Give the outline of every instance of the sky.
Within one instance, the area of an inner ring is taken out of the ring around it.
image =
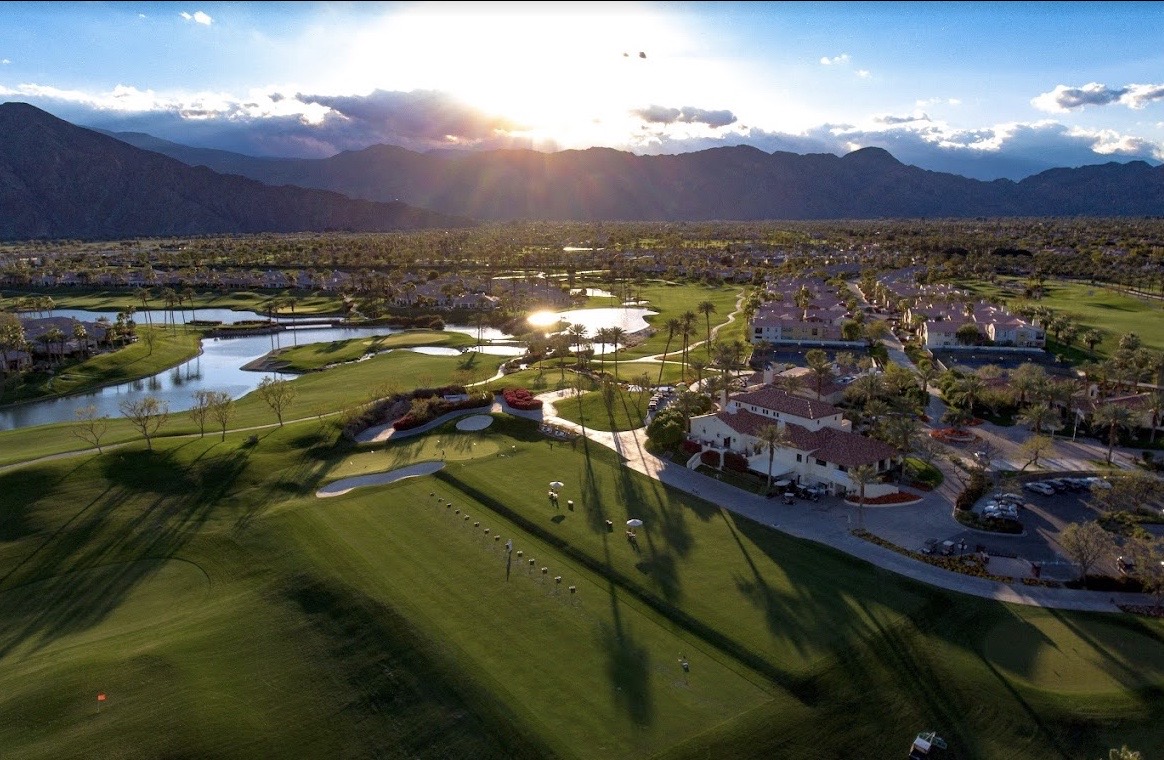
[[[28,102],[75,124],[108,130],[144,132],[174,142],[256,155],[320,158],[377,144],[399,145],[415,151],[529,148],[545,151],[607,147],[642,154],[674,154],[722,146],[751,145],[765,151],[843,154],[870,146],[883,147],[906,164],[983,179],[1019,179],[1052,167],[1143,160],[1158,166],[1164,153],[1164,2],[800,3],[261,3],[0,3],[0,101]]]

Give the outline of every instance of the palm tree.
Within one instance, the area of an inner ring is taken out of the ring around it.
[[[921,358],[917,364],[917,373],[922,382],[924,392],[928,394],[928,388],[929,382],[939,373],[931,360],[927,358]]]
[[[78,319],[72,319],[72,336],[77,342],[84,355],[87,359],[89,355],[88,332],[84,325]]]
[[[766,447],[769,453],[767,476],[767,490],[770,490],[772,486],[774,454],[776,447],[786,447],[790,440],[785,427],[774,424],[767,424],[756,431],[756,436]]]
[[[875,467],[866,464],[851,468],[848,473],[850,480],[858,486],[859,493],[858,512],[858,530],[864,530],[864,514],[866,486],[878,478],[878,472]]]
[[[1021,424],[1031,427],[1035,435],[1041,435],[1043,429],[1047,428],[1053,431],[1057,426],[1059,419],[1059,414],[1044,404],[1032,404],[1022,410],[1018,416],[1017,421]]]
[[[170,321],[171,325],[176,325],[173,310],[176,303],[178,303],[178,294],[171,288],[167,287],[162,290],[161,297],[167,308],[170,314]]]
[[[141,287],[134,291],[135,297],[141,299],[143,311],[145,311],[147,315],[147,323],[152,326],[152,318],[149,312],[149,300],[152,294],[151,290],[145,287]]]
[[[681,335],[683,343],[681,370],[681,375],[685,380],[688,358],[689,339],[693,335],[694,329],[693,325],[696,319],[695,313],[691,311],[687,311],[680,317],[681,327]]]
[[[1164,391],[1157,390],[1150,395],[1149,400],[1149,410],[1152,415],[1152,424],[1150,432],[1150,443],[1154,443],[1158,426],[1160,426],[1162,418],[1164,414]]]
[[[597,329],[594,337],[595,343],[602,346],[602,351],[600,355],[600,374],[604,374],[604,368],[606,349],[610,342],[610,328],[606,327],[602,327]]]
[[[702,377],[703,371],[707,366],[707,362],[697,357],[695,357],[690,360],[689,365],[697,372],[697,385],[702,385]]]
[[[1119,428],[1129,428],[1132,423],[1132,413],[1128,408],[1120,405],[1108,403],[1098,407],[1093,414],[1093,424],[1100,428],[1107,428],[1108,436],[1108,446],[1106,462],[1111,465],[1113,449],[1118,438]]]
[[[706,343],[707,353],[710,358],[711,352],[710,321],[711,315],[717,311],[715,304],[709,300],[704,300],[698,304],[697,311],[705,316],[706,326]]]
[[[674,335],[682,329],[682,324],[678,319],[673,318],[666,321],[665,326],[668,331],[668,335],[663,354],[660,363],[659,377],[656,384],[661,386],[663,373],[671,340],[672,340]]]
[[[626,340],[627,332],[625,328],[617,325],[606,328],[608,345],[613,346],[612,353],[616,354],[612,359],[614,366],[614,377],[617,382],[618,378],[618,360],[617,355],[618,347]]]
[[[820,349],[812,349],[805,353],[805,359],[809,368],[814,374],[817,399],[821,398],[823,385],[824,381],[830,378],[831,374],[831,364],[826,353]]]
[[[564,384],[564,377],[565,355],[570,352],[573,342],[569,334],[564,332],[557,333],[550,339],[555,354],[558,358],[561,375],[560,379]]]
[[[584,367],[585,361],[584,353],[588,342],[587,337],[588,329],[585,324],[576,323],[569,326],[567,333],[574,342],[577,361],[577,365],[580,369]]]
[[[957,381],[953,389],[954,400],[972,415],[975,405],[985,388],[984,381],[975,375],[969,375]]]

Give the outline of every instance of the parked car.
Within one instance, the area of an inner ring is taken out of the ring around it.
[[[1046,496],[1054,495],[1056,491],[1053,487],[1042,482],[1031,482],[1023,485],[1024,489]]]

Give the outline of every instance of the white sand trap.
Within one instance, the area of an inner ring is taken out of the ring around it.
[[[490,426],[493,421],[493,417],[486,415],[474,415],[461,420],[456,424],[456,428],[461,431],[480,431]]]
[[[383,485],[407,478],[432,474],[443,468],[444,463],[440,461],[428,461],[390,471],[342,479],[326,485],[316,492],[316,497],[325,498],[343,495],[358,487],[377,485]]]

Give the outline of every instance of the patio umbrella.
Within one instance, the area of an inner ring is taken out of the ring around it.
[[[634,518],[627,520],[626,525],[630,527],[640,527],[643,525],[643,521],[637,518]]]
[[[560,481],[553,481],[549,483],[550,488],[556,489],[564,487],[564,484]]]

